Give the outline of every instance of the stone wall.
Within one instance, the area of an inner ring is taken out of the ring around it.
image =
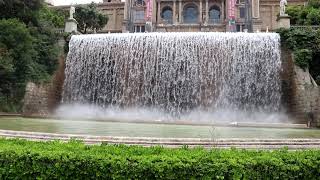
[[[29,117],[47,117],[51,115],[55,109],[59,104],[61,100],[62,91],[64,79],[64,70],[65,68],[64,57],[61,57],[59,61],[59,65],[58,69],[53,76],[51,81],[47,83],[36,84],[32,82],[29,82],[26,87],[26,91],[24,99],[24,103],[22,115]]]
[[[283,102],[285,110],[289,115],[293,123],[299,123],[308,124],[312,126],[320,126],[320,89],[312,78],[308,70],[304,70],[294,64],[294,60],[291,52],[285,49],[282,49],[282,57],[283,69],[281,77],[282,80]],[[310,122],[311,119],[313,115],[313,122]]]
[[[297,66],[294,67],[293,82],[293,90],[294,88],[292,103],[290,108],[292,116],[293,116],[299,121],[303,121],[309,123],[310,121],[312,127],[313,126],[319,126],[320,124],[320,90],[319,88],[312,78],[308,70],[304,70],[300,68]],[[311,117],[313,120],[311,123]]]
[[[50,114],[49,105],[50,104],[49,99],[52,87],[52,85],[50,84],[37,84],[30,82],[29,82],[26,87],[26,91],[24,100],[23,113],[24,116],[40,116],[42,117],[47,116]]]

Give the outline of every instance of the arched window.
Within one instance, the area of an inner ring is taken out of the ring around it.
[[[198,21],[198,9],[195,5],[191,4],[192,5],[187,5],[184,9],[183,13],[183,17],[184,23],[189,24],[197,23]]]
[[[138,6],[144,6],[145,4],[144,0],[135,0],[135,5]]]
[[[173,12],[171,8],[167,6],[168,7],[163,8],[161,15],[161,17],[165,23],[172,24],[173,20]]]
[[[220,8],[217,6],[215,5],[211,7],[209,11],[209,22],[213,24],[217,24],[220,23]]]

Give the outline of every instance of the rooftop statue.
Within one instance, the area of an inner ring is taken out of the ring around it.
[[[287,16],[286,11],[287,0],[280,0],[280,16]]]
[[[74,19],[73,14],[74,16],[75,11],[75,7],[73,6],[71,6],[70,9],[70,15],[69,19]]]

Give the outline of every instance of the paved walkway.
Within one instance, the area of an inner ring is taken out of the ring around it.
[[[31,132],[22,131],[0,130],[0,137],[13,138],[19,138],[36,141],[46,141],[55,140],[68,141],[71,139],[83,140],[87,144],[99,144],[103,143],[110,144],[125,144],[130,145],[153,146],[158,145],[171,148],[177,148],[183,146],[194,147],[201,146],[205,148],[228,148],[233,147],[237,148],[254,149],[276,149],[281,148],[286,146],[290,149],[302,149],[315,148],[320,149],[320,139],[219,139],[197,138],[160,138],[138,137],[123,137],[101,136],[82,135],[62,134],[47,133]]]

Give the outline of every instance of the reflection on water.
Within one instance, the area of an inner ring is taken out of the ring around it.
[[[164,137],[187,138],[263,138],[320,138],[320,130],[316,129],[300,129],[278,128],[256,128],[234,127],[218,127],[202,126],[180,125],[154,124],[121,123],[115,122],[108,122],[88,120],[64,120],[42,119],[33,119],[17,117],[2,117],[0,120],[0,129],[10,130],[43,132],[69,134],[86,134],[93,135],[116,136],[143,137]]]

